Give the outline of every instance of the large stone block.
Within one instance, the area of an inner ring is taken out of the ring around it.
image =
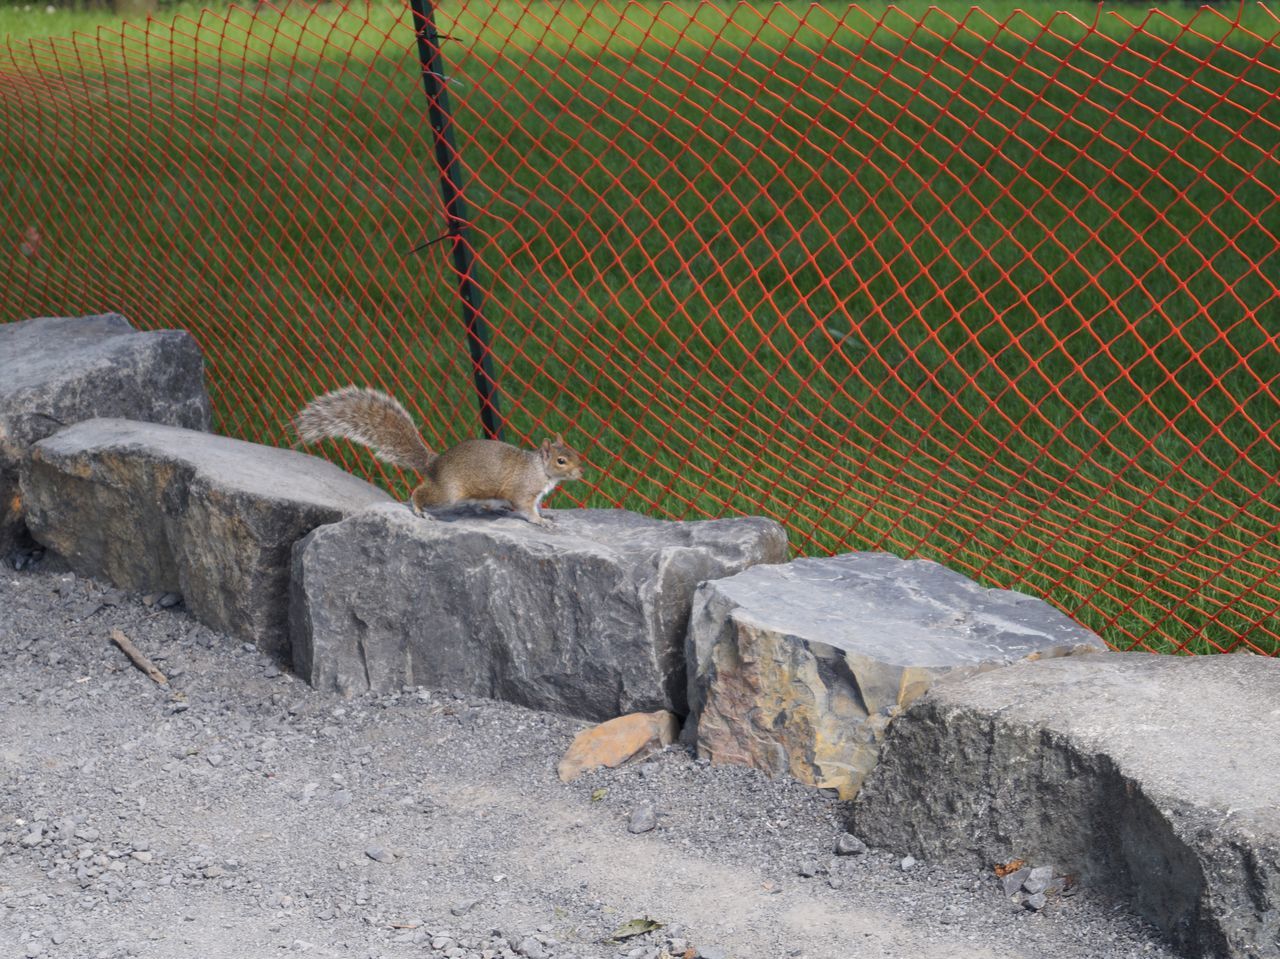
[[[685,735],[695,735],[699,754],[713,761],[744,764],[852,796],[875,763],[888,720],[938,680],[1002,666],[1018,660],[1106,648],[1097,637],[1038,599],[1009,590],[988,589],[932,561],[900,559],[883,553],[856,553],[753,569],[700,587],[695,600],[688,637],[690,719]]]
[[[893,723],[879,763],[854,804],[854,829],[871,843],[929,860],[956,859],[985,867],[1015,858],[1050,864],[1132,904],[1189,956],[1276,958],[1280,947],[1280,661],[1252,655],[1182,657],[1113,653],[1023,664],[937,686]]]
[[[130,589],[181,592],[191,613],[206,624],[251,642],[287,662],[288,653],[288,583],[292,544],[311,530],[376,503],[391,502],[387,494],[331,464],[305,454],[172,427],[115,419],[96,419],[77,424],[36,444],[20,476],[29,527],[37,540],[61,553],[76,570]]]
[[[177,330],[138,332],[119,314],[97,316],[39,318],[0,325],[0,558],[14,546],[22,528],[22,508],[18,480],[19,467],[34,443],[71,424],[99,416],[115,416],[204,430],[210,429],[210,406],[204,383],[200,348],[187,333]]]
[[[383,693],[409,683],[448,688],[600,721],[628,712],[685,711],[683,640],[694,590],[700,582],[786,557],[786,533],[772,520],[745,518],[682,523],[660,521],[622,511],[590,510],[556,511],[554,528],[542,529],[520,519],[458,514],[434,521],[417,518],[404,508],[377,508],[315,532],[294,549],[293,649],[295,668],[316,687],[349,693],[370,689]]]

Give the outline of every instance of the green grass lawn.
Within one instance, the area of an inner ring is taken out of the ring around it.
[[[735,7],[732,17],[695,4],[617,6],[585,19],[575,6],[448,5],[441,16],[490,320],[511,438],[529,441],[558,428],[586,447],[596,472],[583,500],[686,518],[763,511],[785,522],[802,553],[874,547],[936,558],[990,583],[1041,593],[1121,647],[1214,649],[1237,641],[1274,653],[1280,633],[1276,336],[1280,24],[1266,7],[1245,8],[1242,24],[1187,8],[1110,7],[1093,29],[1093,6],[985,5],[980,13],[815,5]],[[119,308],[142,326],[183,325],[203,342],[222,431],[268,442],[287,442],[287,415],[316,391],[351,381],[383,384],[414,404],[437,445],[478,430],[445,244],[405,253],[443,230],[409,35],[397,8],[295,9],[208,15],[189,8],[148,29],[0,11],[12,35],[0,68],[0,182],[13,202],[6,229],[38,224],[46,242],[37,261],[15,258],[0,293],[6,317]],[[334,446],[335,459],[382,476],[368,458]]]

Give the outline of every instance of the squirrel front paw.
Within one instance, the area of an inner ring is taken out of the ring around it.
[[[434,520],[434,516],[432,515],[412,501],[407,504],[414,515],[422,519],[429,520]]]

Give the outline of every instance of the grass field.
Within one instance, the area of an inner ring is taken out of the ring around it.
[[[1039,591],[1120,646],[1208,650],[1237,640],[1274,653],[1280,633],[1276,306],[1280,24],[1266,7],[1245,8],[1241,23],[1179,7],[1154,15],[1126,5],[1094,22],[1091,4],[1063,16],[1042,4],[983,4],[983,11],[742,5],[727,13],[695,4],[598,8],[598,17],[505,2],[447,7],[441,14],[490,318],[511,432],[525,438],[562,428],[587,446],[599,480],[587,500],[689,517],[764,510],[786,522],[801,552],[877,547],[938,558],[989,583]],[[286,415],[315,391],[352,380],[383,383],[416,403],[436,444],[477,430],[445,246],[404,254],[441,231],[429,141],[399,8],[283,12],[178,13],[173,29],[103,26],[95,39],[66,40],[67,16],[0,12],[11,37],[3,74],[44,67],[41,83],[0,87],[4,193],[16,199],[8,226],[41,225],[47,249],[0,281],[7,316],[119,308],[144,325],[186,325],[198,334],[210,359],[221,430],[284,443]]]

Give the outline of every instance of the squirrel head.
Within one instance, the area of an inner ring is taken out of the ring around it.
[[[540,448],[540,453],[543,465],[548,477],[560,481],[582,479],[585,462],[582,456],[567,444],[558,432],[554,438],[545,438]]]

